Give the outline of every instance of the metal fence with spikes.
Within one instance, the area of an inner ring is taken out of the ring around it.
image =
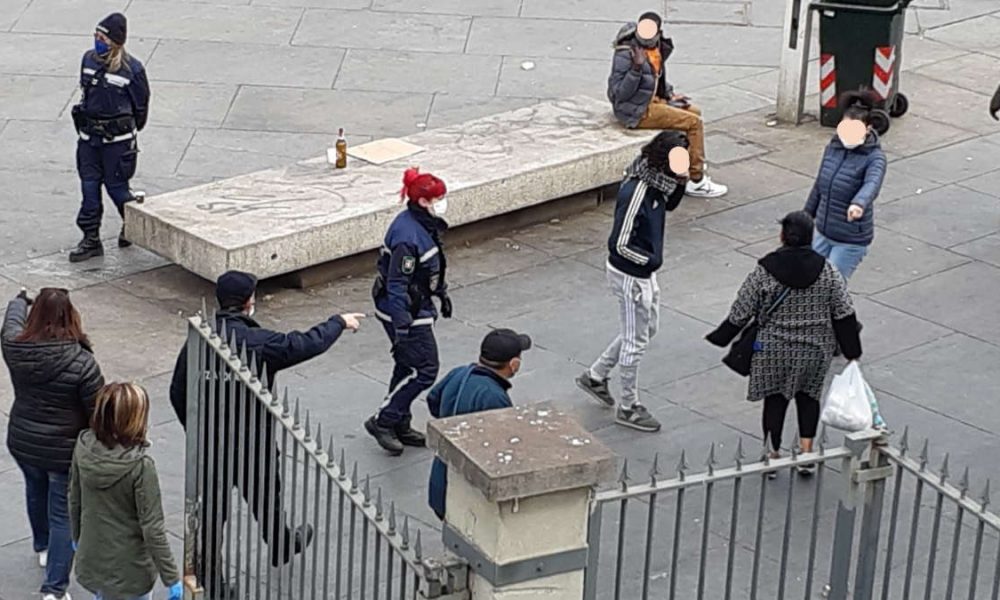
[[[372,490],[369,476],[360,477],[356,462],[349,468],[343,447],[336,451],[332,435],[324,439],[321,425],[285,394],[272,394],[267,367],[244,346],[237,348],[236,338],[213,316],[206,318],[199,315],[189,320],[187,348],[187,388],[184,569],[186,587],[194,598],[228,599],[384,599],[465,598],[466,566],[452,556],[423,557],[421,530],[412,528],[407,515],[399,523],[394,502],[384,500],[381,489]]]
[[[636,478],[636,461],[625,461],[616,488],[595,493],[588,530],[589,555],[585,579],[585,600],[635,598],[732,599],[828,598],[833,600],[995,598],[1000,594],[1000,518],[989,511],[989,482],[978,499],[970,498],[968,469],[955,487],[949,483],[947,455],[937,473],[929,470],[927,442],[916,459],[909,455],[907,431],[896,448],[885,444],[885,437],[874,431],[848,435],[843,445],[830,449],[823,431],[813,452],[800,453],[797,440],[789,457],[769,458],[766,445],[760,459],[747,463],[742,440],[737,440],[730,465],[720,469],[717,463],[723,445],[710,444],[703,470],[693,472],[683,451],[671,476],[663,477],[660,457],[654,454],[646,477]],[[887,487],[893,490],[888,510],[883,511]],[[661,525],[660,515],[673,516]]]

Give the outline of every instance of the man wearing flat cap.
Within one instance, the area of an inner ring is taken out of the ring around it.
[[[240,444],[240,437],[257,439],[245,445],[258,449],[250,467],[253,473],[264,473],[252,488],[239,481],[240,491],[263,529],[263,540],[269,544],[272,565],[277,566],[288,562],[292,554],[301,553],[311,541],[313,529],[307,525],[291,530],[286,524],[281,499],[281,482],[275,466],[279,458],[275,441],[274,422],[261,404],[256,405],[256,419],[240,417],[241,405],[232,400],[242,397],[254,402],[252,395],[237,394],[234,386],[218,382],[213,394],[204,396],[217,398],[215,432],[202,427],[204,437],[215,436],[215,454],[204,458],[215,462],[215,481],[203,481],[207,495],[214,500],[201,503],[205,512],[208,506],[215,506],[214,513],[227,516],[231,488],[234,484],[224,467],[230,459],[229,452]],[[272,389],[278,372],[304,362],[327,351],[346,329],[356,332],[364,315],[359,313],[335,315],[305,331],[279,332],[263,328],[254,320],[257,279],[252,274],[229,270],[217,279],[216,296],[220,309],[216,316],[216,332],[224,332],[227,343],[235,336],[237,350],[246,345],[247,355],[257,357],[259,372],[267,374],[267,380]],[[178,355],[170,387],[170,400],[181,424],[186,427],[187,409],[187,346]],[[203,536],[202,565],[217,561],[223,529],[221,524]],[[231,421],[245,424],[229,431],[224,422],[232,408],[237,416]],[[214,596],[221,582],[206,582],[210,595]],[[201,523],[213,523],[212,516],[203,512]],[[250,431],[248,422],[261,423],[258,430]],[[269,498],[272,488],[276,494],[273,509]]]
[[[435,418],[444,418],[465,414],[511,407],[512,403],[509,396],[512,378],[521,370],[521,353],[530,349],[532,344],[530,337],[508,329],[497,329],[488,333],[482,341],[478,363],[455,368],[430,390],[427,398],[430,411]],[[432,466],[429,484],[429,504],[439,518],[445,519],[445,500],[447,484],[447,466],[436,457]]]

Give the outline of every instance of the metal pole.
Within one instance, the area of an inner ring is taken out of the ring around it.
[[[842,475],[844,483],[844,492],[838,503],[830,571],[829,600],[848,600],[848,585],[851,567],[855,524],[857,509],[860,502],[860,484],[856,475],[861,470],[863,455],[873,441],[879,438],[879,434],[872,431],[848,434],[845,445],[853,453],[843,460]]]
[[[878,477],[867,481],[863,499],[864,511],[861,524],[854,592],[854,599],[859,600],[870,600],[873,593],[876,571],[885,488],[885,478]],[[888,466],[888,460],[885,454],[874,448],[869,462],[872,469],[877,469]]]
[[[779,122],[796,125],[800,124],[804,106],[805,90],[808,71],[809,50],[811,41],[812,17],[808,0],[787,0],[782,39],[782,47],[777,95],[777,118]]]
[[[198,575],[197,562],[203,559],[199,551],[199,541],[203,525],[200,516],[202,502],[200,480],[203,447],[201,445],[201,411],[203,403],[202,394],[204,378],[202,372],[204,342],[198,328],[203,321],[204,316],[192,318],[188,324],[187,351],[187,391],[185,453],[185,504],[184,577],[197,579]]]

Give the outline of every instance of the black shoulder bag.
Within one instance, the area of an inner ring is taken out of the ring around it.
[[[785,287],[768,308],[760,315],[753,318],[743,329],[722,360],[724,364],[743,377],[750,375],[754,348],[760,328],[766,320],[780,305],[788,295],[790,288]]]

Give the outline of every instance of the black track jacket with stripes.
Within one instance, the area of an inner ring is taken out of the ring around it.
[[[622,182],[617,196],[613,227],[608,242],[610,264],[616,269],[632,277],[647,278],[661,267],[663,260],[663,247],[665,239],[666,212],[674,209],[683,197],[681,192],[670,198],[638,178],[628,178]]]

